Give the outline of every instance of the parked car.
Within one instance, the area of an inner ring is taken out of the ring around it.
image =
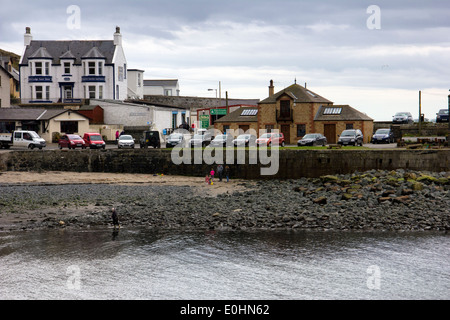
[[[395,142],[394,135],[394,133],[389,129],[378,129],[375,133],[372,138],[371,143],[375,144],[378,143],[391,143]]]
[[[319,133],[313,133],[311,134],[307,134],[300,139],[297,143],[298,146],[324,146],[328,143],[326,137]]]
[[[119,149],[124,148],[135,148],[135,139],[130,135],[120,135],[118,139],[118,147]]]
[[[239,146],[243,147],[246,146],[255,146],[256,144],[257,137],[255,135],[249,134],[241,134],[243,135],[239,135],[237,138],[233,140],[233,145],[238,147]]]
[[[393,117],[393,123],[408,124],[412,124],[414,121],[412,116],[410,112],[397,112]]]
[[[201,134],[198,133],[193,136],[193,137],[189,142],[190,147],[204,147],[208,146],[211,142],[211,136],[209,133],[205,133]]]
[[[86,144],[84,140],[79,135],[71,134],[62,135],[58,142],[58,145],[60,149],[68,147],[66,148],[70,149],[74,149],[78,147],[84,149],[86,148]]]
[[[436,122],[449,122],[449,110],[447,109],[440,109],[438,113],[436,113]]]
[[[218,135],[213,139],[209,145],[213,147],[220,147],[233,146],[233,139],[232,135],[228,134],[222,134]]]
[[[85,133],[83,137],[84,142],[85,140],[86,147],[88,147],[92,149],[95,148],[101,148],[105,149],[106,148],[106,144],[103,140],[102,136],[98,133]]]
[[[151,146],[155,148],[159,148],[161,147],[159,131],[144,131],[142,136],[140,139],[140,148],[147,148]]]
[[[360,129],[348,129],[348,130],[344,130],[339,137],[338,142],[338,144],[343,145],[354,145],[354,146],[358,145],[362,146],[363,144],[363,135]]]
[[[284,147],[285,143],[285,141],[283,133],[266,133],[262,135],[256,140],[257,147],[258,146],[267,146],[278,145]]]
[[[173,132],[175,133],[170,134],[167,139],[166,142],[166,148],[172,148],[178,145],[181,145],[182,148],[186,142],[186,138],[187,139],[183,133],[177,132]]]

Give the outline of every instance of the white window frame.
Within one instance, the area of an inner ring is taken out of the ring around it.
[[[65,75],[71,74],[71,63],[69,62],[63,62],[63,72],[64,70],[63,74],[67,74]],[[67,71],[68,69],[68,73]]]

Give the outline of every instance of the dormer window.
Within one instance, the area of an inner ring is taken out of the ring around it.
[[[95,62],[88,62],[88,74],[91,75],[95,75],[96,73],[96,69]]]
[[[64,74],[68,75],[71,74],[71,63],[69,62],[64,62]]]
[[[35,62],[34,65],[34,74],[37,75],[47,75],[47,77],[50,73],[50,62]]]

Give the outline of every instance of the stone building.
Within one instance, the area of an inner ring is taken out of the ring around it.
[[[214,127],[224,133],[226,129],[254,129],[258,135],[263,132],[269,132],[277,130],[285,135],[286,144],[296,145],[298,140],[308,133],[321,133],[325,135],[329,143],[336,143],[341,132],[346,129],[360,129],[364,135],[364,142],[368,144],[373,133],[373,119],[348,105],[335,105],[329,100],[296,83],[278,92],[274,92],[273,80],[269,87],[269,97],[259,102],[257,106],[238,109],[217,120]]]
[[[269,97],[258,103],[259,108],[258,117],[258,130],[278,130],[283,133],[287,144],[296,144],[299,139],[307,133],[313,133],[317,132],[315,125],[314,118],[321,106],[332,106],[332,102],[296,83],[276,93],[274,91],[273,81],[271,80],[269,88]]]
[[[224,133],[228,130],[233,130],[235,137],[239,132],[243,133],[248,131],[257,135],[258,133],[258,111],[259,111],[257,106],[252,107],[246,106],[247,107],[242,107],[215,121],[214,128]]]

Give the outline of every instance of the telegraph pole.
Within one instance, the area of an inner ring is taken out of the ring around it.
[[[419,126],[418,124],[419,137],[421,134],[421,113],[422,115],[421,110],[421,91],[419,91]]]

